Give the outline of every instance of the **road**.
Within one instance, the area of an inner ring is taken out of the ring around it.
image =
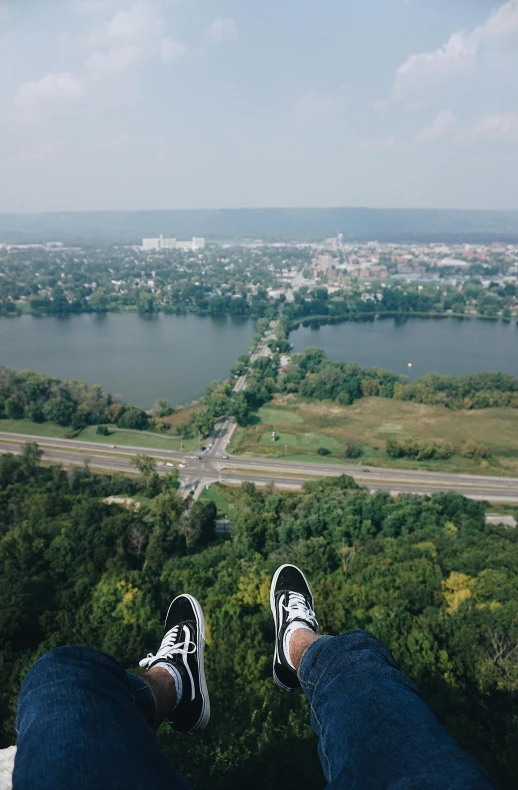
[[[429,494],[441,491],[455,491],[472,499],[487,499],[494,502],[518,503],[518,479],[370,467],[367,472],[365,467],[348,464],[319,464],[234,456],[223,458],[230,433],[234,426],[232,420],[218,422],[212,438],[213,447],[203,452],[199,451],[197,460],[182,453],[145,448],[117,447],[73,440],[65,440],[19,434],[0,433],[0,453],[19,453],[24,442],[36,441],[44,451],[43,460],[74,466],[82,466],[87,458],[92,468],[112,472],[137,473],[130,460],[137,454],[145,454],[155,458],[162,464],[156,468],[161,475],[168,471],[167,463],[185,463],[185,468],[180,471],[183,490],[195,490],[198,496],[206,485],[219,481],[230,484],[239,484],[248,480],[262,486],[272,481],[281,488],[299,489],[305,481],[344,474],[351,475],[358,483],[372,491],[385,490],[394,494],[401,493]]]

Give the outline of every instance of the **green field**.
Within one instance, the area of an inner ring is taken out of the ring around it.
[[[328,402],[307,402],[290,395],[276,397],[272,404],[259,410],[260,423],[235,432],[229,451],[238,454],[285,458],[289,460],[352,463],[365,465],[518,476],[518,410],[509,408],[466,411],[455,411],[443,408],[379,398],[363,398],[347,408]],[[403,440],[413,438],[454,444],[457,453],[450,459],[418,462],[410,459],[392,459],[384,452],[387,438]],[[491,456],[486,460],[463,458],[461,449],[470,441],[485,445]],[[360,458],[346,458],[346,446],[351,440],[361,448]],[[330,451],[330,455],[322,456],[315,454],[320,447]],[[271,432],[276,431],[276,439],[272,440]]]
[[[189,451],[195,449],[200,445],[197,438],[184,439],[182,443],[178,437],[128,430],[120,429],[115,426],[109,426],[110,436],[101,436],[96,433],[96,426],[89,426],[76,434],[73,439],[92,442],[104,445],[131,446],[176,451]],[[28,420],[5,420],[0,420],[0,432],[6,432],[57,438],[65,438],[70,429],[58,425],[54,423],[35,423]]]
[[[219,518],[232,518],[234,510],[233,505],[233,501],[236,497],[232,489],[217,483],[212,485],[207,489],[205,487],[200,496],[200,500],[213,501],[216,505]]]

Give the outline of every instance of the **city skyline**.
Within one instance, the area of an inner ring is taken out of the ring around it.
[[[0,1],[0,56],[4,77],[0,89],[2,127],[0,212],[18,212],[291,206],[365,206],[369,207],[517,209],[518,135],[518,0],[478,0],[471,3],[418,0],[376,0],[367,7],[328,0],[317,8],[306,0],[245,7],[236,0],[190,4],[165,0],[49,0],[45,3]]]

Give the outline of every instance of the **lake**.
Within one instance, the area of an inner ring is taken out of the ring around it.
[[[227,378],[230,370],[240,354],[245,353],[255,333],[254,320],[223,316],[172,315],[158,314],[146,317],[133,313],[116,314],[85,314],[62,317],[57,316],[0,318],[0,366],[7,366],[17,370],[28,369],[64,379],[77,379],[100,385],[105,390],[121,396],[124,401],[146,408],[151,407],[157,398],[168,398],[173,405],[184,403],[199,397],[213,380]]]
[[[459,375],[484,371],[495,371],[506,372],[518,377],[518,329],[516,324],[485,320],[445,318],[437,319],[379,317],[375,320],[353,321],[314,328],[301,326],[289,336],[296,352],[312,347],[322,348],[331,360],[355,361],[364,366],[376,366],[415,378],[431,371],[447,374]],[[408,369],[408,363],[412,363],[412,368]]]
[[[174,406],[198,398],[213,380],[226,378],[239,355],[245,353],[255,333],[254,321],[245,318],[165,315],[142,316],[134,313],[88,314],[64,317],[57,316],[0,318],[0,364],[19,370],[30,369],[64,379],[77,379],[100,385],[106,390],[121,396],[124,401],[148,408],[160,397],[168,398]],[[374,321],[349,322],[323,326],[318,329],[301,327],[289,336],[297,352],[311,346],[322,347],[332,360],[358,361],[363,366],[374,365],[408,375],[408,363],[412,362],[411,376],[415,377],[430,371],[459,374],[488,370],[509,372],[518,377],[518,329],[516,324],[475,320],[410,318],[406,319],[381,318]]]

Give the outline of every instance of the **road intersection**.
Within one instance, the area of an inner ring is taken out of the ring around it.
[[[184,491],[194,490],[197,497],[205,486],[219,481],[233,486],[249,480],[260,486],[273,482],[280,488],[299,490],[305,481],[344,474],[352,476],[356,482],[372,491],[385,490],[393,494],[402,493],[428,494],[444,491],[455,491],[467,497],[498,502],[518,503],[518,479],[492,476],[470,475],[372,467],[366,468],[351,464],[311,463],[228,455],[225,451],[235,425],[232,420],[223,420],[218,423],[205,451],[189,453],[138,447],[117,447],[89,442],[58,439],[0,432],[0,453],[19,453],[23,444],[28,441],[37,442],[43,451],[43,460],[71,466],[82,466],[87,461],[92,469],[110,472],[137,473],[131,459],[140,453],[157,459],[157,472],[164,475],[171,469],[166,464],[186,464],[181,471],[180,480]]]

